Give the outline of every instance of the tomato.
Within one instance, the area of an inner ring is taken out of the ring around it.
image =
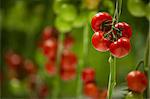
[[[62,80],[66,81],[74,79],[76,75],[76,69],[65,70],[61,69],[60,75]]]
[[[55,40],[51,39],[44,41],[43,44],[43,49],[44,55],[45,55],[50,59],[54,59],[56,57],[57,49],[57,42]]]
[[[145,16],[146,12],[145,11],[145,5],[143,1],[141,0],[128,0],[127,2],[127,6],[129,11],[132,15],[137,17],[141,17]]]
[[[106,99],[107,97],[107,90],[105,89],[106,90],[101,90],[99,96],[100,98],[97,99]]]
[[[95,70],[91,68],[85,68],[82,72],[82,79],[84,83],[93,82],[95,79]]]
[[[48,86],[44,84],[43,84],[39,87],[39,91],[38,89],[39,93],[38,91],[39,99],[45,99],[46,96],[48,96]]]
[[[64,51],[62,56],[61,63],[61,67],[65,70],[71,70],[76,68],[77,62],[77,58],[75,54],[74,53],[67,50],[65,51]]]
[[[98,89],[98,88],[95,83],[88,83],[84,85],[83,88],[83,92],[85,96],[93,97],[97,97],[99,93],[97,92],[99,92]]]
[[[140,71],[136,70],[138,71],[132,71],[129,73],[128,74],[126,78],[128,86],[129,89],[136,92],[143,93],[147,86],[148,82],[148,80],[145,74]]]
[[[25,60],[24,63],[24,69],[26,70],[27,74],[35,74],[37,71],[37,69],[34,63],[30,60]]]
[[[129,92],[126,96],[125,99],[144,99],[142,95],[142,94],[137,93],[133,92]]]
[[[42,34],[42,40],[47,40],[53,38],[57,39],[58,37],[58,32],[55,28],[50,26],[46,26],[43,31]]]
[[[48,74],[51,75],[55,75],[56,73],[56,67],[54,62],[47,62],[45,65],[45,69]]]
[[[62,4],[63,4],[63,0],[54,0],[53,6],[53,10],[55,14],[59,14],[60,13]]]
[[[120,22],[120,23],[115,24],[115,28],[119,29],[122,33],[122,36],[118,36],[121,37],[126,37],[130,39],[132,35],[132,30],[130,26],[129,24],[128,26],[128,24],[124,22]],[[116,32],[116,31],[115,30],[115,32]]]
[[[85,24],[87,20],[88,15],[86,14],[88,13],[82,12],[75,18],[75,19],[73,23],[73,26],[77,28],[83,27]]]
[[[63,4],[61,7],[60,11],[59,16],[65,21],[71,22],[74,21],[77,15],[77,11],[74,5],[68,4]]]
[[[112,22],[112,18],[108,13],[104,12],[100,12],[96,14],[92,19],[91,24],[93,31],[97,32],[100,31],[105,31],[103,32],[108,31],[111,29],[111,25],[109,25],[107,24],[110,24]],[[107,25],[109,26],[103,26],[106,25]]]
[[[111,43],[109,40],[103,37],[104,32],[98,31],[100,32],[95,32],[92,37],[92,44],[96,50],[103,52],[108,51],[109,50],[109,46]]]
[[[13,69],[17,69],[19,65],[20,66],[21,66],[23,62],[23,58],[18,54],[12,51],[8,51],[5,56],[6,62],[9,67]]]
[[[72,23],[65,21],[60,17],[57,17],[55,20],[55,26],[59,31],[59,32],[63,33],[70,32],[72,28]]]
[[[70,49],[74,43],[75,41],[73,37],[71,36],[66,36],[65,40],[64,41],[64,48],[66,49]]]
[[[121,38],[114,42],[110,44],[109,49],[112,55],[118,58],[121,58],[127,56],[125,55],[129,55],[127,54],[129,53],[131,49],[130,40],[129,39],[125,37],[121,37]]]

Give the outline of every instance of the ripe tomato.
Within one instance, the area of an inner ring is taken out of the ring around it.
[[[61,61],[61,67],[65,70],[71,70],[76,68],[77,62],[77,58],[75,54],[74,53],[67,50],[66,49],[63,53]]]
[[[34,63],[30,60],[25,60],[24,63],[24,69],[26,70],[27,74],[35,74],[37,71],[37,69]]]
[[[66,36],[65,40],[64,41],[64,48],[66,49],[70,49],[74,43],[75,41],[73,37],[71,36]]]
[[[74,21],[77,15],[77,11],[74,5],[68,4],[62,4],[60,9],[59,16],[65,21],[70,22]]]
[[[12,51],[8,51],[5,56],[6,62],[9,67],[13,69],[17,69],[19,65],[20,66],[21,66],[23,62],[23,58],[18,54]]]
[[[49,89],[48,91],[48,86],[44,84],[42,84],[39,88],[38,92],[39,90],[38,96],[39,94],[39,99],[46,99],[44,98],[48,96]]]
[[[118,58],[121,58],[127,55],[128,55],[129,51],[130,53],[131,47],[130,42],[128,38],[124,37],[122,37],[116,41],[112,43],[111,43],[110,47],[110,51],[112,55]]]
[[[76,75],[76,69],[68,69],[70,70],[61,69],[60,75],[62,80],[66,81],[74,79]]]
[[[54,62],[47,62],[45,65],[45,69],[48,74],[53,75],[56,73],[56,68]]]
[[[147,86],[148,82],[147,78],[145,74],[139,71],[132,71],[129,73],[128,74],[126,78],[128,86],[129,89],[136,92],[143,93]]]
[[[95,83],[88,83],[84,85],[83,88],[84,95],[91,97],[97,97],[99,93],[98,87],[97,87]]]
[[[57,44],[56,40],[50,39],[43,42],[43,50],[45,55],[50,59],[54,59],[56,57],[57,49]]]
[[[104,12],[100,12],[96,14],[92,19],[91,24],[93,31],[97,32],[100,31],[105,31],[103,32],[107,31],[106,32],[110,30],[111,29],[111,25],[105,26],[104,25],[110,24],[112,22],[112,18],[108,13]]]
[[[132,35],[132,30],[130,26],[126,23],[125,22],[121,22],[116,24],[115,23],[115,28],[119,29],[122,33],[122,36],[118,36],[121,37],[126,37],[130,39]],[[116,30],[115,33],[116,35]]]
[[[42,33],[42,40],[47,40],[53,38],[57,39],[58,37],[58,32],[54,27],[48,26],[46,27],[45,27]]]
[[[82,79],[84,83],[93,82],[95,79],[95,70],[91,68],[85,68],[82,72]]]
[[[92,44],[96,50],[103,52],[108,51],[109,50],[109,46],[111,43],[108,39],[104,38],[103,35],[104,33],[100,31],[99,32],[95,32],[92,37]]]

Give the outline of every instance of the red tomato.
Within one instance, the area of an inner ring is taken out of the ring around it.
[[[99,93],[98,87],[97,87],[95,83],[88,83],[83,86],[83,91],[85,96],[93,97],[97,97]]]
[[[25,60],[24,63],[24,67],[27,73],[30,74],[35,74],[37,71],[37,69],[34,63],[30,60]]]
[[[143,93],[147,86],[148,82],[148,80],[145,74],[140,71],[132,71],[129,73],[128,74],[126,78],[128,86],[129,89],[136,92]]]
[[[96,99],[106,99],[107,97],[107,90],[105,89],[106,90],[101,90],[99,96],[100,97]]]
[[[76,69],[64,70],[62,69],[60,73],[61,79],[65,81],[71,80],[75,78],[76,74]]]
[[[85,68],[82,72],[82,79],[84,83],[93,82],[95,79],[95,70],[91,68]]]
[[[77,58],[75,54],[74,53],[67,50],[66,49],[63,53],[61,61],[61,68],[65,70],[75,69],[77,64]]]
[[[111,25],[110,25],[107,24],[110,24],[112,22],[112,18],[108,13],[104,12],[100,12],[96,14],[92,19],[91,24],[93,31],[98,32],[98,31],[102,31],[106,32],[110,30],[111,29]],[[107,25],[109,26],[104,26]]]
[[[47,40],[51,38],[53,38],[57,39],[58,37],[58,32],[54,27],[48,26],[44,28],[42,35],[42,40]]]
[[[131,47],[130,42],[128,38],[124,37],[122,37],[116,41],[112,43],[111,43],[110,47],[110,51],[112,55],[118,58],[121,58],[127,55],[128,55],[129,51],[130,53]]]
[[[54,59],[56,57],[57,51],[57,44],[56,40],[50,39],[43,42],[43,50],[45,55],[50,59]]]
[[[21,66],[23,62],[23,58],[18,54],[12,51],[8,51],[6,54],[5,58],[6,60],[7,65],[13,69],[17,69],[19,65],[20,66]]]
[[[45,70],[46,70],[48,74],[52,75],[56,74],[56,67],[54,63],[52,62],[47,62],[45,66]]]
[[[115,28],[119,29],[122,32],[122,36],[121,37],[126,37],[130,39],[132,35],[132,30],[131,27],[126,23],[125,22],[120,22],[120,23],[115,24]],[[116,32],[116,31],[115,32]],[[120,36],[119,37],[120,37]]]
[[[111,43],[108,39],[104,38],[103,34],[105,34],[103,32],[99,31],[100,32],[95,32],[92,37],[92,44],[96,50],[103,52],[108,51],[109,50],[109,46]]]
[[[39,99],[45,99],[46,96],[48,96],[48,86],[44,84],[40,86],[39,90],[39,94],[37,95],[39,95]]]
[[[74,38],[71,36],[67,36],[64,41],[64,48],[68,49],[71,48],[74,43]]]

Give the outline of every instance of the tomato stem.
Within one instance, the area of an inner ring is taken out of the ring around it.
[[[110,73],[109,77],[108,90],[108,94],[107,98],[109,99],[113,98],[112,97],[113,90],[116,84],[116,58],[110,54],[109,62],[110,64]]]
[[[86,60],[88,51],[88,23],[87,23],[84,28],[83,33],[83,55],[81,59],[79,61],[78,71],[76,72],[78,72],[77,75],[77,94],[76,99],[83,99],[82,96],[82,87],[81,74],[83,68],[86,64]]]
[[[141,65],[142,63],[143,65],[141,66],[144,66],[144,61],[141,61],[137,64],[136,69],[137,71]],[[143,68],[144,70],[144,67]]]
[[[109,81],[108,86],[107,99],[112,99],[113,89],[115,88],[116,84],[116,59],[114,56],[113,57],[111,53],[110,56],[109,60],[110,66],[110,70]],[[113,31],[114,25],[116,23],[118,23],[118,20],[121,13],[122,1],[123,0],[117,0],[116,3],[115,13],[114,14],[112,23],[112,27],[111,31]],[[117,40],[117,38],[113,32],[112,33],[114,41],[116,38]]]
[[[147,38],[146,47],[145,54],[144,65],[144,69],[146,74],[148,78],[149,79],[150,77],[150,71],[149,73],[150,67],[150,61],[149,63],[150,57],[150,50],[149,52],[150,48],[150,28],[149,31]],[[147,93],[146,94],[146,98],[149,98],[150,96],[149,92],[150,94],[150,85],[148,84],[148,87],[146,91]],[[150,80],[147,81],[149,82],[147,83],[150,83]]]
[[[59,95],[60,85],[59,81],[60,83],[60,75],[59,77],[60,73],[60,62],[63,49],[63,45],[64,33],[60,33],[59,37],[58,38],[58,45],[57,54],[56,63],[55,63],[57,67],[56,70],[56,77],[54,79],[54,85],[52,95],[52,99],[58,99]]]

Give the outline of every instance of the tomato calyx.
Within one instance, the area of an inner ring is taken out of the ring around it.
[[[143,60],[139,62],[136,67],[135,70],[138,70],[142,65],[144,71],[144,61]]]

